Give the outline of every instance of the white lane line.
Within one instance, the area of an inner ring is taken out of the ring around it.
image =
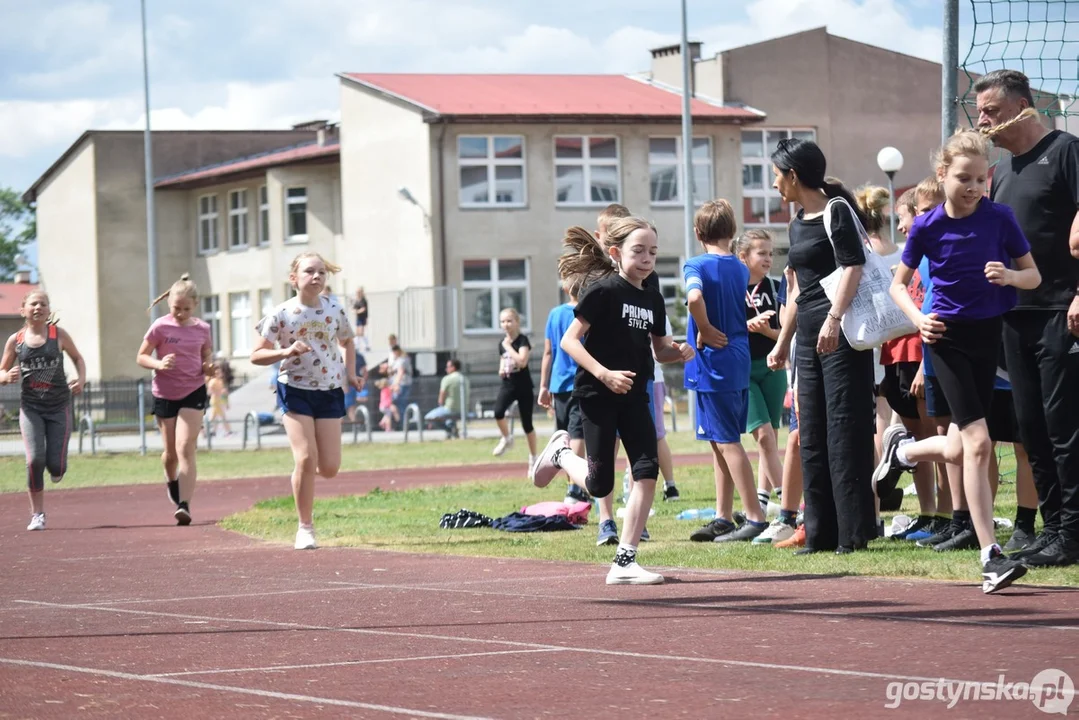
[[[608,650],[597,648],[586,648],[508,640],[397,631],[334,627],[243,618],[214,617],[107,607],[68,606],[40,601],[20,601],[30,604],[84,611],[88,610],[153,617],[161,617],[184,620],[203,620],[222,623],[248,624],[296,629],[430,640],[442,640],[455,642],[497,645],[529,649],[557,650],[603,656],[667,662],[684,662],[766,670],[799,672],[830,676],[842,676],[874,679],[937,682],[940,678],[860,671],[801,665],[790,665],[717,658]],[[945,682],[977,682],[957,679],[944,678]]]
[[[415,717],[434,718],[442,720],[491,720],[480,716],[467,716],[418,710],[394,706],[359,702],[338,699],[206,683],[197,681],[146,675],[69,665],[0,657],[0,664],[48,669],[135,681],[160,683],[207,690],[211,690],[293,701],[371,710]]]
[[[464,653],[362,660],[292,665],[282,665],[258,667],[202,670],[180,672],[147,674],[146,677],[177,677],[182,676],[275,671],[348,666],[446,659],[453,660],[459,659],[517,654],[545,653],[564,651],[560,648],[539,648],[469,653]]]

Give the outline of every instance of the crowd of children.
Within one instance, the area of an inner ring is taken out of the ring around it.
[[[696,211],[693,230],[703,252],[685,261],[687,343],[675,343],[655,270],[658,242],[655,226],[617,203],[603,209],[594,232],[575,226],[566,231],[558,270],[568,302],[551,310],[544,333],[538,399],[528,366],[532,347],[514,307],[500,311],[497,456],[514,443],[505,414],[515,404],[528,443],[530,480],[544,488],[563,470],[570,477],[566,500],[598,499],[598,545],[617,544],[607,584],[656,584],[664,579],[636,561],[661,472],[666,500],[678,499],[663,422],[664,380],[659,363],[685,363],[685,388],[694,392],[695,436],[712,448],[716,515],[689,540],[769,544],[801,554],[858,552],[884,534],[879,512],[898,509],[902,473],[911,472],[920,514],[891,537],[936,550],[979,550],[985,593],[1005,588],[1033,567],[1079,562],[1079,504],[1075,378],[1079,352],[1079,303],[1073,297],[1079,241],[1045,221],[1045,212],[1071,218],[1079,201],[1079,138],[1024,123],[1034,116],[1025,76],[1000,70],[978,81],[980,131],[959,131],[938,151],[933,174],[893,204],[906,243],[901,252],[884,232],[892,199],[884,188],[864,187],[852,193],[826,173],[825,155],[812,140],[782,139],[771,156],[775,190],[799,209],[789,225],[790,253],[780,281],[773,279],[773,237],[761,228],[738,234],[734,209],[726,199],[707,201]],[[315,252],[296,256],[288,274],[296,294],[261,320],[251,363],[277,366],[276,392],[294,460],[292,483],[298,518],[295,548],[314,549],[314,476],[333,477],[341,465],[341,422],[366,373],[357,369],[356,330],[326,281],[338,268]],[[228,432],[228,369],[212,362],[210,326],[195,316],[198,290],[185,274],[153,303],[168,299],[168,313],[151,324],[137,353],[137,364],[152,371],[153,411],[163,440],[162,466],[177,524],[189,524],[196,479],[195,444],[209,405],[211,426]],[[32,531],[45,529],[44,473],[57,483],[65,474],[72,399],[85,382],[85,365],[69,334],[52,321],[47,294],[36,289],[23,300],[24,328],[7,339],[0,365],[0,383],[22,383],[20,423],[26,446]],[[854,348],[841,328],[872,253],[894,268],[890,297],[917,329],[869,351]],[[1010,442],[1016,451],[1018,507],[1013,535],[1003,548],[997,544],[993,508],[999,473],[993,448]],[[385,430],[398,424],[412,377],[406,356],[395,344],[377,384]],[[612,511],[619,444],[624,448],[632,481],[621,534]],[[539,453],[531,414],[536,403],[553,412],[557,430]],[[987,195],[992,141],[1014,151],[993,182],[992,200]],[[368,306],[361,288],[352,305],[362,341]],[[788,397],[793,405],[784,458],[778,433]],[[760,453],[756,475],[741,440],[752,434]],[[66,379],[63,354],[75,363],[75,378]],[[1042,533],[1034,533],[1038,506],[1047,520]]]

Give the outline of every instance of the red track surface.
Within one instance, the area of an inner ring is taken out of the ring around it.
[[[195,495],[196,524],[175,528],[163,488],[156,485],[48,492],[49,531],[28,533],[25,496],[0,495],[0,717],[66,718],[467,717],[839,717],[1044,717],[1030,701],[961,701],[952,712],[940,701],[904,701],[897,710],[886,710],[888,684],[910,680],[1029,681],[1045,667],[1061,668],[1079,682],[1079,595],[1075,591],[1018,586],[997,596],[983,596],[976,585],[834,577],[669,570],[667,585],[639,588],[604,586],[606,566],[336,549],[303,552],[240,537],[216,528],[214,521],[259,499],[289,492],[286,479],[205,482]],[[521,468],[479,466],[431,470],[358,473],[320,484],[321,495],[518,474]]]

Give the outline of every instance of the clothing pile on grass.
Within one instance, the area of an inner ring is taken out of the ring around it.
[[[522,507],[519,512],[514,512],[499,518],[492,518],[471,510],[465,509],[443,515],[439,524],[442,529],[458,529],[478,527],[487,527],[508,532],[543,532],[563,530],[575,530],[586,524],[592,505],[588,502],[567,503],[555,501],[548,501]]]

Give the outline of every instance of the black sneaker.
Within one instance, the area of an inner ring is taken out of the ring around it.
[[[696,542],[712,542],[717,538],[732,532],[736,529],[736,526],[731,522],[721,518],[715,518],[706,525],[696,531],[690,536],[690,540]]]
[[[680,495],[678,490],[676,486],[672,484],[673,485],[666,486],[664,490],[663,501],[675,501],[680,499]]]
[[[1047,531],[1043,529],[1042,533],[1038,533],[1032,542],[1023,549],[1013,553],[1009,556],[1014,560],[1023,560],[1028,557],[1038,554],[1044,549],[1055,541],[1057,536],[1056,531]]]
[[[720,543],[727,542],[750,541],[763,533],[768,527],[768,523],[756,523],[752,521],[747,521],[735,530],[716,537],[713,542]]]
[[[574,483],[570,483],[567,488],[566,492],[566,496],[567,501],[571,500],[574,502],[591,502],[591,496],[582,488]]]
[[[180,502],[179,497],[179,484],[178,480],[169,480],[166,482],[167,488],[167,492],[169,499],[174,506],[178,506]]]
[[[885,430],[882,440],[882,459],[872,475],[872,483],[878,498],[888,498],[895,489],[903,472],[911,471],[912,467],[901,463],[895,455],[901,441],[909,439],[913,440],[914,436],[901,425],[892,425]]]
[[[1029,567],[1058,567],[1076,564],[1079,560],[1079,542],[1066,537],[1062,535],[1058,535],[1053,542],[1036,554],[1026,556],[1022,562]]]
[[[1009,586],[1016,580],[1026,574],[1027,568],[1020,562],[1010,559],[994,547],[991,553],[989,560],[984,564],[982,573],[983,581],[982,589],[984,594],[991,594]]]
[[[187,502],[179,502],[173,516],[177,520],[177,525],[182,526],[188,526],[191,522],[191,516]]]
[[[900,510],[905,496],[903,489],[896,487],[885,497],[880,499],[880,511],[885,512],[894,512]]]
[[[981,549],[978,540],[973,528],[965,527],[950,538],[933,546],[933,550],[939,552],[944,552],[956,550],[962,550]]]
[[[956,534],[962,530],[962,526],[958,525],[954,520],[950,520],[944,528],[935,534],[924,540],[919,540],[915,542],[918,547],[933,547],[940,543],[948,541]]]
[[[1036,537],[1033,532],[1029,532],[1017,526],[1008,541],[1003,548],[1004,553],[1011,555],[1027,548],[1034,542]]]

